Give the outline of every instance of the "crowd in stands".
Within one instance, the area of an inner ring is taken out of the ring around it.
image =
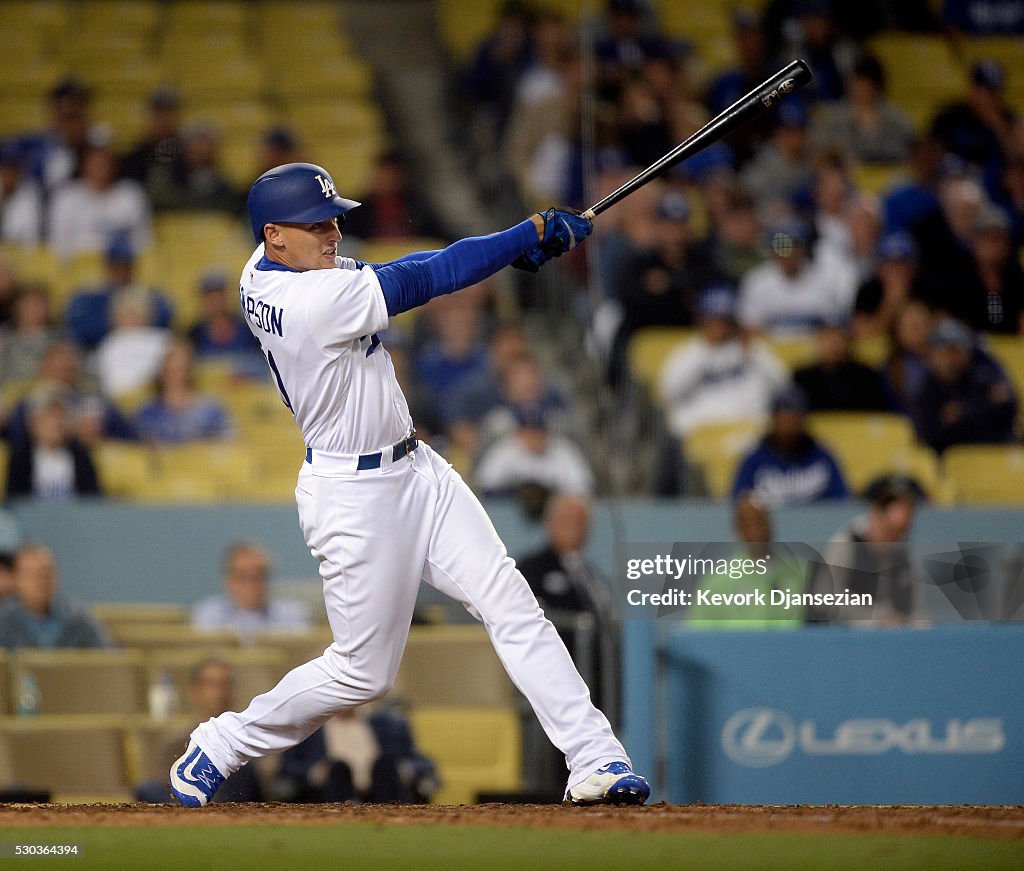
[[[663,29],[658,3],[611,0],[597,9],[596,21],[574,22],[522,1],[502,5],[499,22],[463,70],[461,82],[486,141],[507,142],[503,169],[526,205],[559,200],[583,208],[645,167],[796,56],[807,59],[816,77],[810,87],[618,204],[597,222],[598,272],[584,277],[594,336],[608,359],[609,381],[620,392],[630,383],[630,342],[645,327],[697,328],[664,363],[655,397],[671,437],[684,442],[694,427],[744,418],[762,420],[770,430],[734,478],[734,496],[757,486],[750,465],[767,453],[799,463],[795,443],[782,449],[774,405],[801,409],[891,412],[909,418],[920,441],[938,452],[963,443],[1015,443],[1019,439],[1018,398],[989,336],[1024,334],[1024,119],[1013,105],[1007,80],[1019,72],[984,54],[984,36],[1022,34],[1019,4],[969,0],[941,5],[876,3],[854,22],[845,3],[780,1],[732,11],[733,65],[710,64],[698,38]],[[901,33],[909,46],[915,35],[940,43],[962,70],[963,93],[935,88],[912,104],[889,96],[890,83],[942,74],[876,48],[877,38]],[[772,348],[792,340],[814,340],[816,358],[803,368],[783,365]],[[792,501],[847,495],[841,469],[835,465],[812,487]],[[857,348],[871,341],[884,348],[882,363],[858,359]],[[582,166],[595,170],[594,190],[584,191]],[[794,493],[810,486],[799,470]]]

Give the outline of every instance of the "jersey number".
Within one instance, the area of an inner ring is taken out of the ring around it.
[[[270,368],[273,374],[283,402],[288,409],[294,414],[294,410],[272,353],[269,349],[263,349]]]

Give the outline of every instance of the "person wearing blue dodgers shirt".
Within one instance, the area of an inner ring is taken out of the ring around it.
[[[504,667],[532,705],[549,738],[565,755],[569,774],[565,798],[578,803],[643,803],[651,792],[645,779],[632,772],[629,758],[604,715],[595,706],[566,649],[501,542],[478,500],[451,465],[418,440],[393,366],[379,336],[394,315],[480,281],[510,264],[531,271],[574,247],[593,230],[591,222],[571,210],[552,208],[500,233],[461,240],[439,252],[418,252],[386,264],[365,264],[338,255],[345,213],[359,204],[338,196],[327,170],[302,162],[273,168],[255,180],[247,200],[257,247],[242,271],[239,297],[250,328],[260,341],[283,400],[294,415],[308,446],[295,491],[305,543],[319,562],[333,642],[320,657],[289,672],[276,687],[254,699],[243,713],[228,712],[199,725],[170,773],[172,793],[183,806],[204,806],[224,779],[249,761],[294,747],[332,716],[385,695],[393,683],[407,638],[421,580],[459,601],[483,623]]]
[[[766,508],[844,498],[848,495],[848,489],[838,463],[831,453],[808,433],[806,428],[807,398],[798,387],[788,387],[773,397],[771,418],[768,431],[762,440],[741,462],[732,487],[732,498],[736,499],[746,494],[752,495]]]

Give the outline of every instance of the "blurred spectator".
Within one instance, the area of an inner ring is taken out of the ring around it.
[[[569,494],[553,494],[547,503],[544,516],[546,542],[541,549],[516,560],[517,566],[568,649],[588,686],[596,704],[606,710],[613,702],[606,694],[610,666],[616,663],[610,590],[599,571],[586,557],[585,548],[589,537],[592,507],[588,499]],[[540,771],[531,772],[536,785],[562,794],[565,766],[562,755],[546,741]]]
[[[244,638],[261,631],[301,631],[310,628],[310,616],[308,606],[301,601],[270,597],[268,588],[271,571],[270,555],[260,545],[250,542],[238,542],[229,546],[225,554],[222,568],[225,593],[204,599],[195,606],[192,613],[192,627],[198,630],[232,630]]]
[[[72,434],[71,421],[65,397],[51,390],[43,390],[32,398],[28,418],[28,438],[10,442],[6,492],[7,500],[30,497],[50,501],[62,501],[77,496],[96,496],[101,492],[96,469],[88,449]]]
[[[988,172],[985,179],[986,191],[993,204],[1002,209],[1009,217],[1013,244],[1018,247],[1024,243],[1024,118],[1015,123],[1016,135],[1019,141],[1003,167]]]
[[[941,145],[931,138],[918,138],[912,144],[910,150],[910,178],[897,183],[885,194],[883,201],[884,226],[887,232],[902,230],[913,231],[917,225],[940,211],[939,186],[942,177],[943,153]]]
[[[261,138],[259,154],[253,177],[257,178],[268,170],[281,165],[300,161],[300,153],[296,139],[290,127],[279,125],[267,129]]]
[[[80,179],[68,183],[55,191],[50,204],[49,219],[49,243],[59,257],[66,259],[81,253],[104,253],[118,234],[127,237],[135,253],[144,250],[151,241],[151,214],[145,191],[138,181],[117,178],[117,158],[107,142],[94,142],[83,153]]]
[[[602,86],[620,84],[640,71],[648,60],[668,57],[672,52],[672,48],[665,39],[644,26],[645,4],[639,0],[608,0],[606,7],[607,32],[596,41],[593,50],[599,66],[599,74]]]
[[[942,14],[944,23],[956,32],[977,35],[1014,34],[1024,32],[1024,5],[1017,0],[945,0],[942,4]]]
[[[932,123],[931,134],[949,152],[969,162],[981,167],[1002,161],[1008,142],[1015,114],[1006,102],[1004,95],[1005,73],[1000,62],[990,59],[978,61],[972,69],[970,87],[966,101],[956,102],[941,110]]]
[[[420,354],[415,365],[420,383],[437,415],[442,426],[446,426],[451,422],[450,415],[458,402],[463,390],[488,373],[488,355],[483,333],[482,314],[474,297],[450,296],[434,299],[429,305],[438,336]]]
[[[775,126],[769,140],[760,146],[754,156],[744,167],[741,173],[742,184],[755,198],[759,209],[766,210],[776,201],[788,202],[800,191],[811,187],[813,170],[811,140],[808,132],[809,118],[808,111],[801,102],[792,99],[781,104],[776,113]]]
[[[499,140],[514,102],[516,88],[520,77],[529,64],[532,51],[530,36],[535,14],[531,5],[523,0],[506,0],[501,7],[496,27],[479,47],[463,78],[464,87],[478,109],[477,121],[481,131],[481,147],[493,148]]]
[[[0,141],[0,242],[30,247],[41,244],[43,236],[44,207],[41,188],[37,180],[30,177],[25,170],[23,157],[17,143],[11,140]]]
[[[232,709],[235,678],[235,668],[227,662],[213,657],[200,661],[189,673],[187,691],[188,713],[196,725]],[[180,754],[181,745],[188,742],[188,731],[162,742],[158,755],[159,762],[155,766],[154,779],[137,784],[135,796],[138,801],[159,804],[166,802],[170,796],[165,774]],[[261,802],[264,796],[259,777],[258,765],[254,763],[244,766],[228,777],[218,789],[214,802]]]
[[[836,318],[820,327],[816,335],[817,359],[815,363],[797,369],[793,375],[794,384],[807,396],[809,411],[884,411],[889,406],[879,373],[852,358],[852,335],[845,320]]]
[[[918,275],[918,248],[912,236],[904,231],[896,231],[886,235],[879,244],[877,254],[877,267],[875,273],[859,286],[854,306],[854,332],[857,337],[886,336],[893,327],[895,319],[906,303],[912,299],[922,300],[930,296]]]
[[[129,288],[121,291],[113,301],[113,328],[96,349],[94,356],[95,371],[102,391],[107,397],[118,398],[137,390],[152,381],[156,376],[171,338],[170,330],[153,326],[154,299],[142,288]]]
[[[75,77],[66,77],[58,82],[49,94],[50,129],[25,136],[20,143],[30,175],[49,192],[78,176],[81,162],[87,147],[87,137],[90,131],[89,108],[90,94],[85,85]]]
[[[929,340],[928,366],[929,372],[921,393],[911,411],[920,439],[940,453],[954,444],[1007,443],[1015,441],[1014,426],[1017,409],[1017,401],[1007,375],[992,358],[976,349],[971,331],[958,321],[944,319],[934,327]]]
[[[846,498],[848,491],[843,475],[834,456],[809,434],[806,427],[807,399],[798,388],[788,388],[773,398],[771,417],[767,433],[759,444],[740,463],[732,488],[733,499],[750,493],[767,508]]]
[[[361,198],[361,206],[346,215],[345,233],[364,239],[385,239],[415,236],[439,236],[439,230],[427,207],[409,186],[402,160],[397,153],[389,152],[380,156],[374,166],[367,192]]]
[[[93,445],[102,438],[132,441],[138,437],[135,428],[121,413],[118,408],[104,397],[92,382],[83,377],[81,370],[81,354],[74,344],[65,340],[56,340],[48,346],[42,359],[33,392],[53,392],[62,396],[69,408],[74,436],[85,445]],[[7,420],[6,427],[7,438],[11,442],[28,438],[31,398],[25,398],[13,409]]]
[[[236,361],[238,374],[254,375],[257,371],[261,376],[265,370],[265,363],[259,343],[242,319],[237,301],[237,287],[231,294],[231,284],[227,272],[221,269],[210,269],[200,277],[199,289],[201,304],[200,318],[189,328],[188,336],[199,359],[227,359]]]
[[[816,240],[814,256],[826,248],[836,250],[840,256],[846,255],[852,246],[850,229],[848,225],[847,209],[853,198],[855,189],[850,176],[848,161],[839,150],[829,150],[819,155],[815,160],[813,181],[810,191],[810,208],[809,223],[813,224]]]
[[[125,177],[139,181],[150,193],[163,187],[182,170],[182,155],[184,146],[181,131],[181,99],[176,89],[164,85],[150,95],[147,108],[146,129],[143,137],[122,160],[122,172]]]
[[[886,74],[879,60],[874,55],[864,54],[856,61],[850,74],[846,79],[846,98],[825,111],[815,126],[816,138],[827,146],[841,149],[858,162],[866,164],[897,164],[907,161],[915,135],[913,126],[906,114],[885,98]]]
[[[672,435],[681,440],[697,426],[749,418],[759,419],[767,416],[773,395],[789,383],[787,369],[761,340],[745,340],[739,333],[736,321],[736,300],[732,289],[724,286],[705,291],[700,300],[700,334],[679,347],[666,358],[659,379],[659,394],[665,409],[667,427]]]
[[[651,246],[638,249],[624,257],[614,278],[616,293],[621,304],[622,316],[613,347],[612,365],[619,372],[625,372],[629,341],[637,330],[650,326],[686,326],[695,323],[699,295],[705,288],[723,279],[720,273],[706,257],[705,249],[694,245],[689,223],[691,207],[685,196],[677,191],[671,191],[663,195],[658,207]]]
[[[771,234],[772,258],[749,271],[740,284],[739,321],[746,328],[778,336],[812,332],[828,320],[849,312],[852,304],[852,276],[844,276],[841,282],[830,268],[835,263],[812,260],[808,255],[809,231],[802,220],[790,219],[776,225]]]
[[[206,210],[237,214],[241,212],[242,198],[219,169],[221,138],[219,133],[211,124],[196,122],[182,131],[182,160],[170,168],[174,171],[151,180],[149,193],[155,210]]]
[[[803,593],[807,583],[807,569],[787,547],[775,545],[771,514],[757,498],[747,493],[735,501],[733,512],[733,531],[740,545],[729,558],[731,565],[736,565],[732,560],[750,561],[750,570],[733,573],[705,574],[700,580],[700,587],[709,593],[723,595],[759,592],[765,596],[766,604],[754,602],[732,604],[728,606],[694,604],[686,608],[688,628],[729,628],[756,629],[791,628],[803,620],[802,606],[783,611],[771,605],[769,597],[773,590]],[[755,563],[763,559],[767,571],[759,573]]]
[[[98,285],[79,289],[69,301],[66,312],[66,320],[72,337],[83,349],[93,350],[111,330],[111,307],[118,293],[136,287],[135,278],[136,252],[128,235],[117,234],[110,242],[105,251],[104,260],[104,280]],[[153,325],[162,328],[169,327],[173,316],[173,307],[170,301],[164,294],[154,290],[148,290],[153,306]]]
[[[884,384],[893,410],[909,415],[918,401],[928,377],[928,363],[929,339],[933,324],[932,311],[924,303],[912,300],[905,303],[895,311],[888,332],[890,350],[881,372]]]
[[[974,269],[973,280],[958,289],[949,302],[950,312],[981,332],[1009,334],[1024,333],[1024,273],[1011,241],[1009,220],[1000,208],[989,205],[982,209],[974,223],[972,238]]]
[[[183,340],[174,340],[168,347],[155,382],[155,398],[140,409],[135,421],[140,437],[148,441],[172,444],[228,438],[231,434],[231,426],[227,414],[218,400],[196,393],[192,345]]]
[[[0,258],[0,326],[9,325],[13,317],[14,303],[20,284],[13,264]]]
[[[777,46],[782,56],[804,58],[814,72],[814,78],[807,90],[816,100],[833,101],[842,98],[844,74],[853,50],[843,32],[837,27],[835,15],[838,3],[827,0],[792,0],[780,2],[771,2],[765,14],[769,19],[778,14],[775,10],[784,10],[782,17],[787,19],[776,32],[787,42],[785,46]]]
[[[485,450],[477,465],[474,476],[478,488],[487,495],[507,495],[524,486],[539,485],[549,491],[563,491],[576,494],[590,494],[594,487],[593,473],[585,456],[578,446],[567,438],[549,431],[547,409],[542,405],[517,406],[513,409],[517,424],[516,430],[498,439]]]
[[[572,37],[563,17],[559,13],[548,10],[539,10],[532,26],[531,35],[533,53],[517,84],[515,99],[518,106],[544,103],[564,93],[566,63],[571,55]]]
[[[0,550],[0,609],[4,605],[15,592],[14,571],[14,553],[4,550]]]
[[[59,592],[59,578],[55,557],[48,547],[36,544],[26,544],[19,548],[14,559],[14,593],[0,609],[0,647],[9,649],[30,648],[102,648],[110,644],[103,629],[89,616],[85,609],[73,603]]]
[[[273,797],[278,800],[322,803],[345,802],[395,803],[427,803],[439,784],[434,763],[417,750],[409,722],[394,706],[368,712],[365,706],[335,714],[308,738],[283,753],[281,757],[281,767],[273,786]]]
[[[749,195],[729,186],[724,195],[723,208],[708,237],[699,246],[706,249],[707,257],[728,282],[738,284],[744,275],[765,260],[765,252],[762,246],[763,236],[753,200]]]
[[[928,256],[920,260],[920,275],[926,286],[934,289],[934,307],[955,312],[964,288],[974,282],[974,261],[972,251],[977,220],[986,205],[984,192],[975,181],[965,178],[950,177],[942,182],[940,193],[941,211],[934,212],[914,225],[913,232],[920,250],[928,252]]]
[[[846,592],[871,595],[871,605],[834,607],[810,605],[805,616],[810,623],[871,623],[883,625],[899,625],[909,622],[914,606],[914,574],[909,552],[905,542],[914,520],[920,488],[909,479],[896,475],[880,478],[868,490],[869,507],[866,513],[855,518],[837,532],[830,540],[824,554],[824,561],[814,573],[808,591],[812,593],[827,594]]]
[[[713,114],[718,115],[769,78],[776,71],[770,60],[760,14],[748,8],[739,8],[733,12],[733,37],[738,65],[727,69],[713,79],[706,93],[705,101]],[[729,137],[729,145],[735,152],[740,163],[745,162],[754,154],[758,145],[768,137],[771,127],[771,120],[761,117],[742,127]]]
[[[15,300],[13,323],[9,326],[0,328],[0,388],[19,381],[26,381],[34,377],[47,348],[56,336],[56,331],[50,324],[49,299],[46,286],[41,284],[27,284],[20,289]]]

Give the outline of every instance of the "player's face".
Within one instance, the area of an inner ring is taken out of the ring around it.
[[[319,269],[332,269],[336,267],[337,246],[342,236],[336,217],[316,223],[280,223],[268,225],[265,232],[268,253],[272,258],[298,271],[305,271]]]

